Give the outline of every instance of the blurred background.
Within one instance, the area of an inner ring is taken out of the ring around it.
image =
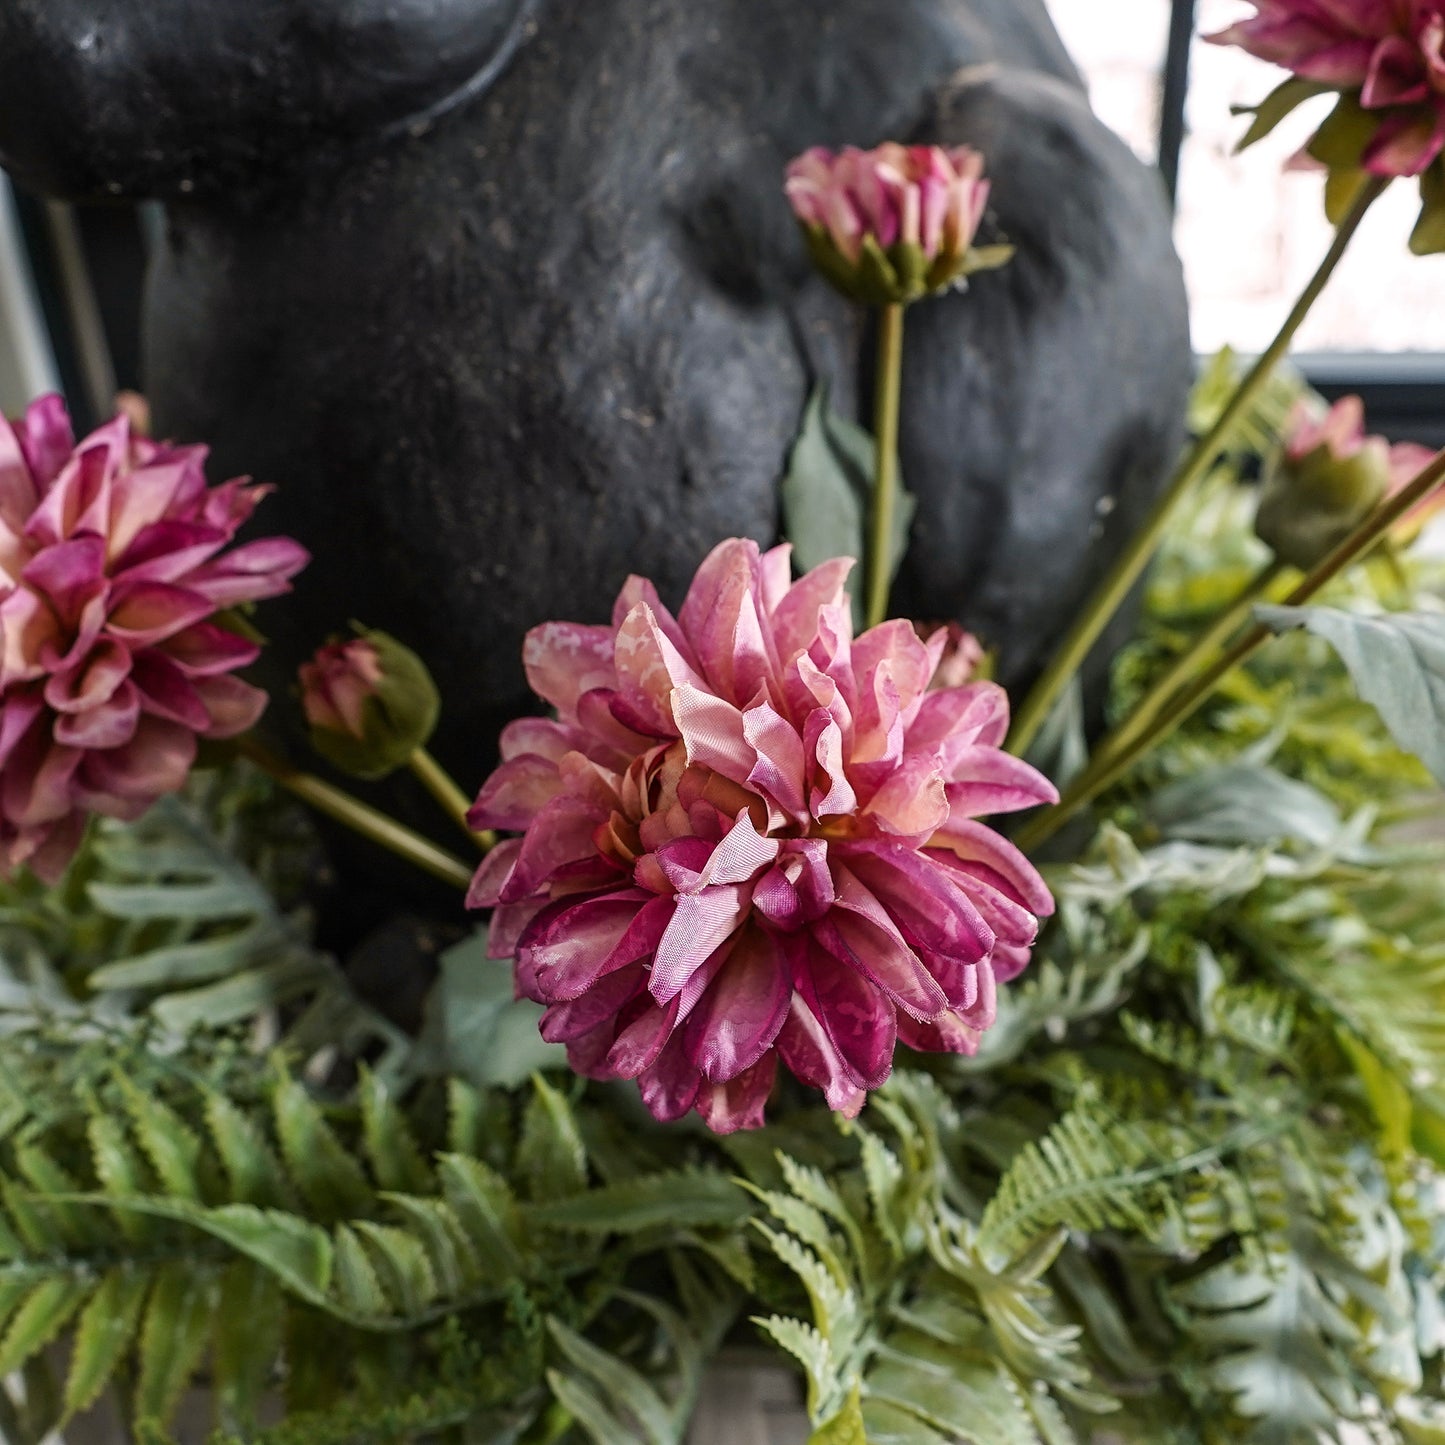
[[[1306,106],[1266,141],[1240,157],[1231,152],[1245,125],[1229,108],[1259,101],[1278,83],[1281,73],[1237,50],[1212,46],[1201,40],[1251,10],[1239,0],[1045,0],[1088,82],[1096,111],[1151,165],[1177,203],[1177,238],[1192,295],[1194,346],[1204,356],[1227,344],[1246,354],[1264,348],[1330,242],[1318,176],[1284,170],[1319,118]],[[11,415],[38,391],[63,389],[83,427],[109,414],[116,389],[139,387],[139,304],[147,241],[159,218],[145,207],[64,207],[18,193],[0,176],[0,408]],[[1366,398],[1372,430],[1436,445],[1445,444],[1445,257],[1410,258],[1405,246],[1418,209],[1415,186],[1401,181],[1378,203],[1300,338],[1303,366],[1311,382],[1331,397],[1354,390]]]

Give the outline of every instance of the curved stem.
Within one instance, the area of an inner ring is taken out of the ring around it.
[[[1198,710],[1230,672],[1253,656],[1275,634],[1268,628],[1258,623],[1242,635],[1214,664],[1178,695],[1154,724],[1128,748],[1110,757],[1097,758],[1066,792],[1060,803],[1038,815],[1021,832],[1016,841],[1025,851],[1036,848],[1055,834],[1077,812],[1125,775],[1136,762],[1165,740]],[[1312,600],[1327,585],[1380,544],[1398,523],[1445,483],[1445,451],[1441,452],[1403,489],[1387,501],[1320,564],[1283,601],[1286,606],[1300,606]]]
[[[901,394],[903,305],[893,304],[881,308],[879,319],[877,368],[875,391],[875,485],[869,531],[866,624],[870,628],[886,620],[894,559],[894,538],[897,507],[897,466]]]
[[[493,833],[473,830],[468,821],[471,802],[456,782],[425,748],[418,748],[409,760],[409,765],[413,773],[447,814],[476,845],[485,853],[495,846],[497,839]]]
[[[1090,767],[1106,763],[1111,758],[1122,754],[1149,731],[1150,727],[1209,658],[1227,643],[1249,618],[1254,605],[1262,600],[1286,570],[1286,564],[1276,559],[1259,571],[1231,604],[1219,613],[1215,619],[1156,681],[1119,727],[1098,746]]]
[[[471,883],[472,871],[459,859],[399,823],[325,781],[300,770],[274,754],[255,738],[242,738],[238,744],[240,754],[309,806],[443,881],[465,891]]]
[[[1281,331],[1244,378],[1208,435],[1187,455],[1140,530],[1108,572],[1046,670],[1019,710],[1008,746],[1017,756],[1026,753],[1064,690],[1153,559],[1176,507],[1207,473],[1220,453],[1229,445],[1337,267],[1367,211],[1389,183],[1387,178],[1374,177],[1364,186],[1338,228],[1324,260],[1294,306]]]

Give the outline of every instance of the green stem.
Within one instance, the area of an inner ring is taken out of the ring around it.
[[[1019,711],[1008,746],[1015,755],[1023,755],[1036,738],[1050,712],[1154,557],[1176,508],[1209,471],[1218,456],[1229,446],[1337,267],[1367,211],[1389,183],[1387,178],[1374,177],[1362,188],[1348,214],[1343,218],[1321,265],[1300,296],[1280,332],[1244,378],[1208,435],[1188,454],[1154,506],[1143,527],[1112,566]]]
[[[410,756],[409,765],[414,774],[447,814],[476,845],[485,853],[495,846],[497,840],[495,834],[473,830],[468,821],[471,802],[456,782],[425,748],[419,748]]]
[[[469,886],[473,872],[460,860],[418,834],[321,779],[302,771],[275,755],[254,738],[240,739],[239,752],[308,806],[438,878],[465,891]]]
[[[1044,811],[1022,830],[1016,842],[1028,852],[1049,839],[1076,813],[1126,774],[1142,757],[1166,740],[1206,702],[1224,678],[1253,655],[1275,635],[1268,627],[1256,623],[1174,700],[1145,733],[1125,750],[1095,759],[1053,808]],[[1383,542],[1400,521],[1445,483],[1445,451],[1439,452],[1406,488],[1389,499],[1327,557],[1284,600],[1285,606],[1298,607],[1314,599],[1326,586]]]
[[[1221,611],[1212,624],[1202,632],[1153,685],[1120,726],[1096,750],[1090,766],[1098,766],[1123,753],[1148,732],[1150,727],[1209,658],[1227,644],[1236,632],[1247,622],[1255,604],[1264,599],[1286,569],[1286,564],[1276,559],[1259,571],[1230,605]]]
[[[876,455],[875,486],[870,524],[867,582],[866,625],[871,628],[886,620],[894,559],[894,541],[898,485],[897,480],[904,306],[892,304],[882,307],[879,318],[874,428]]]

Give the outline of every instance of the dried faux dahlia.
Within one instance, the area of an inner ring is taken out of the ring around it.
[[[250,727],[265,706],[266,695],[229,674],[255,659],[258,647],[211,620],[222,609],[282,593],[308,556],[295,541],[274,537],[226,550],[267,489],[233,481],[208,490],[203,471],[205,448],[168,448],[134,436],[124,414],[76,445],[63,403],[56,396],[35,402],[14,428],[0,420],[0,808],[0,872],[26,864],[43,879],[56,880],[78,845],[88,814],[135,819],[160,796],[181,787],[195,758],[198,737],[228,738]]]
[[[516,959],[518,992],[545,1005],[543,1035],[566,1045],[573,1068],[595,1079],[635,1079],[653,1115],[671,1121],[693,1109],[718,1133],[760,1125],[779,1062],[849,1115],[888,1077],[898,1042],[926,1051],[971,1052],[995,1016],[996,986],[1021,971],[1052,898],[1031,864],[978,818],[1056,800],[1047,780],[1000,749],[1009,722],[1006,695],[990,682],[930,691],[948,634],[922,642],[909,622],[894,620],[853,639],[843,559],[791,582],[788,551],[736,540],[721,544],[702,565],[676,620],[645,579],[629,579],[606,628],[550,623],[529,634],[524,655],[531,687],[557,710],[556,720],[519,720],[502,735],[503,763],[482,789],[472,824],[524,833],[491,853],[474,881],[471,905],[494,908],[492,954]]]

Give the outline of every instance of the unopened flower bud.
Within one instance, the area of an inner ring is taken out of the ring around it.
[[[1282,458],[1264,485],[1255,525],[1258,536],[1285,562],[1305,572],[1315,568],[1381,504],[1390,489],[1391,459],[1389,444],[1365,433],[1363,404],[1358,397],[1345,397],[1320,418],[1303,403],[1298,408]]]
[[[982,156],[968,147],[904,146],[890,142],[868,152],[850,147],[837,153],[816,147],[791,162],[785,189],[819,270],[848,297],[872,305],[904,304],[952,287],[974,272],[1003,265],[1013,254],[1010,246],[978,248],[973,244],[990,195]]]
[[[403,766],[429,741],[439,710],[439,696],[427,669],[414,653],[383,632],[358,629],[358,636],[348,641],[332,640],[299,670],[303,711],[310,726],[312,744],[320,754],[345,773],[368,781],[381,778]]]

